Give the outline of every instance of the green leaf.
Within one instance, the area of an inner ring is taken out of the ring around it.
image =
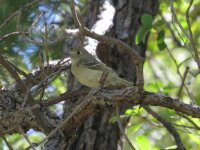
[[[143,41],[143,43],[145,39],[148,32],[151,30],[152,26],[153,18],[152,16],[148,14],[144,14],[141,18],[142,25],[140,27],[136,35],[135,42],[137,44],[138,44]]]
[[[138,44],[143,41],[143,43],[147,34],[150,30],[150,29],[143,26],[141,26],[138,31],[136,35],[136,38],[135,43]]]
[[[133,134],[139,130],[144,124],[145,123],[137,123],[133,125],[128,128],[129,132],[132,134]]]
[[[131,115],[135,114],[135,110],[133,109],[128,109],[125,111],[125,115],[129,116],[133,116]]]
[[[165,21],[164,23],[163,19],[160,19],[155,21],[154,20],[153,27],[156,31],[157,30],[161,29],[164,24],[165,26]]]
[[[164,30],[161,30],[158,34],[157,41],[157,45],[159,49],[160,50],[164,50],[167,46],[164,40],[165,36],[165,34]]]
[[[136,139],[136,141],[140,148],[140,150],[151,150],[151,145],[149,139],[144,136],[137,136]]]
[[[165,86],[163,81],[159,81],[153,82],[153,81],[145,85],[145,90],[155,92],[162,92],[163,91],[163,87]]]
[[[148,14],[144,14],[143,16],[142,14],[141,21],[143,26],[147,28],[151,28],[152,26],[153,21],[153,17],[152,16]]]
[[[117,116],[114,116],[109,119],[109,123],[112,123],[113,124],[117,122],[118,118]]]

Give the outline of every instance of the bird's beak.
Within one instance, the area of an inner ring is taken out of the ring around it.
[[[75,50],[71,50],[69,53],[70,58],[71,57],[74,57],[76,54]]]

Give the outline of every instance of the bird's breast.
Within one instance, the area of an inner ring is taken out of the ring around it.
[[[80,83],[91,88],[97,88],[101,86],[99,82],[100,79],[102,75],[102,71],[98,70],[93,70],[89,68],[82,66],[72,65],[72,69],[71,69],[73,74]]]

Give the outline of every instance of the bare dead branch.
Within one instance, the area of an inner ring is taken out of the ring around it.
[[[28,86],[30,83],[32,88],[31,90],[31,94],[35,95],[37,94],[37,90],[39,90],[41,85],[48,80],[48,79],[53,77],[64,71],[65,71],[70,68],[69,67],[71,63],[69,58],[64,58],[66,59],[57,60],[59,61],[50,62],[50,65],[48,66],[46,66],[42,69],[37,69],[35,70],[31,73],[26,73],[24,72],[16,66],[10,62],[8,61],[9,64],[20,74],[24,76],[24,78],[22,79],[25,84],[26,82]],[[14,89],[19,89],[20,87],[18,83],[11,87],[14,87]],[[36,87],[33,87],[34,85]],[[45,75],[44,73],[45,71]]]
[[[0,43],[4,40],[12,36],[17,35],[29,35],[29,33],[28,32],[20,31],[14,31],[16,32],[12,32],[5,35],[0,38]]]
[[[9,61],[6,62],[10,64],[10,66],[12,66],[16,72],[23,76],[27,79],[27,83],[32,84],[34,84],[36,82],[34,78],[31,76],[27,75],[27,73],[22,70],[15,65]]]
[[[27,89],[27,84],[23,81],[22,80],[19,76],[17,72],[14,67],[11,66],[9,62],[8,64],[9,61],[5,59],[1,54],[0,57],[0,64],[2,64],[5,68],[11,75],[13,79],[15,79],[20,88],[21,92],[25,95],[27,94],[27,99],[26,101],[28,105],[32,105],[34,104],[34,100],[31,94],[30,93],[26,93]],[[38,111],[38,109],[37,111],[36,109],[32,111],[36,118],[36,122],[41,125],[41,126],[46,133],[48,133],[51,129],[46,123],[43,119],[41,115]]]
[[[79,19],[76,11],[75,6],[74,0],[70,0],[70,5],[72,13],[73,19],[75,23],[75,26],[76,24],[81,31],[83,29],[83,27]]]
[[[41,18],[43,17],[46,12],[44,11],[43,10],[40,14],[34,21],[29,29],[28,33],[30,34],[33,29]]]
[[[26,91],[26,84],[22,81],[14,67],[11,66],[8,60],[6,60],[6,58],[1,55],[0,56],[0,63],[10,74],[12,78],[16,80],[17,83],[20,87],[23,93]]]

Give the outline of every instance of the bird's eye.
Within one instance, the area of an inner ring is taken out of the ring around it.
[[[80,53],[80,51],[77,51],[78,56]]]

